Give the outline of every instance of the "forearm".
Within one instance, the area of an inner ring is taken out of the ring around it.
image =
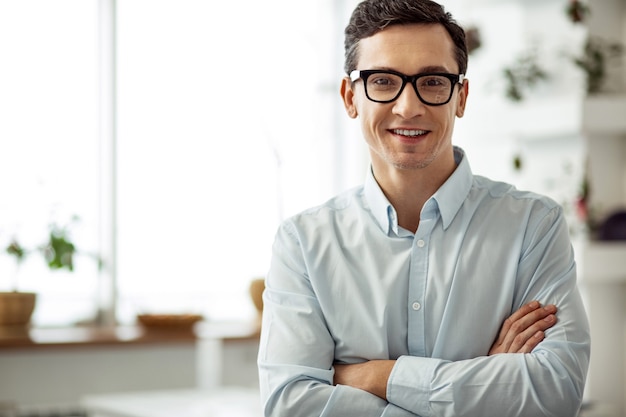
[[[582,400],[582,387],[584,383],[578,374],[572,376],[564,364],[555,359],[549,351],[531,354],[506,354],[454,362],[430,358],[404,357],[399,359],[389,380],[388,401],[417,414],[428,415],[461,415],[469,417],[505,416],[509,417],[524,416],[541,416],[546,415],[567,417],[576,416]]]
[[[373,360],[355,364],[335,364],[334,385],[346,385],[366,391],[386,401],[387,382],[396,360]]]
[[[492,416],[520,416],[537,415],[572,416],[576,414],[581,402],[584,379],[583,365],[579,373],[575,371],[576,360],[566,364],[549,349],[541,349],[532,354],[511,353],[454,362],[437,359],[405,356],[396,361],[371,361],[359,364],[335,366],[335,381],[337,385],[346,384],[380,397],[401,408],[409,410],[416,415],[458,415],[483,417]],[[390,376],[384,382],[384,395],[380,390],[382,380],[389,374],[389,365],[393,366]],[[555,351],[563,350],[556,346]]]
[[[412,413],[404,410],[362,390],[343,385],[333,386],[310,379],[305,379],[294,381],[270,393],[264,404],[264,415],[275,417],[281,416],[298,417],[308,417],[312,416],[329,417],[339,416],[346,417],[417,417]]]

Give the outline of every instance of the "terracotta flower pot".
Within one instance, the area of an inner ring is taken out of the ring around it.
[[[0,326],[25,326],[29,324],[35,305],[36,297],[36,293],[20,292],[0,292]]]

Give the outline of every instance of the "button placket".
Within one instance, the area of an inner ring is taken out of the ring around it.
[[[432,230],[436,223],[436,216],[422,216],[419,227],[415,234],[411,255],[411,261],[409,283],[408,306],[408,338],[407,336],[409,354],[417,356],[426,356],[425,328],[425,311],[424,300],[426,289],[428,270],[428,259],[430,238]]]

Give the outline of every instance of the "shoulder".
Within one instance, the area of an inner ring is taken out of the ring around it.
[[[343,192],[331,198],[322,204],[311,207],[291,216],[283,221],[280,228],[285,232],[291,234],[299,234],[303,232],[319,230],[320,227],[327,227],[337,223],[349,221],[359,217],[362,212],[367,209],[363,193],[363,186],[358,186]]]
[[[537,231],[541,230],[546,231],[558,223],[562,223],[562,227],[567,226],[562,206],[549,196],[526,190],[519,190],[512,184],[496,181],[480,176],[474,176],[474,181],[467,199],[469,206],[475,205],[475,210],[482,213],[485,217],[493,221],[512,228],[522,227],[528,231],[533,230]]]
[[[562,206],[550,197],[531,191],[518,189],[513,185],[505,182],[495,181],[486,177],[475,175],[473,180],[473,184],[468,197],[469,199],[476,198],[481,198],[485,199],[487,203],[497,205],[510,205],[512,209],[523,207],[534,207],[539,210],[551,211],[556,210],[560,210]]]

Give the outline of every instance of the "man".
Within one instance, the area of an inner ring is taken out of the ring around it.
[[[428,0],[367,0],[357,6],[346,30],[346,76],[340,90],[349,117],[360,119],[363,136],[370,150],[371,168],[364,185],[284,221],[277,233],[271,267],[267,276],[259,364],[261,392],[266,416],[417,416],[571,416],[576,416],[581,403],[589,358],[589,334],[587,320],[577,287],[574,257],[561,208],[550,199],[472,174],[464,151],[451,145],[455,118],[463,116],[468,96],[467,53],[463,31],[440,5]]]

